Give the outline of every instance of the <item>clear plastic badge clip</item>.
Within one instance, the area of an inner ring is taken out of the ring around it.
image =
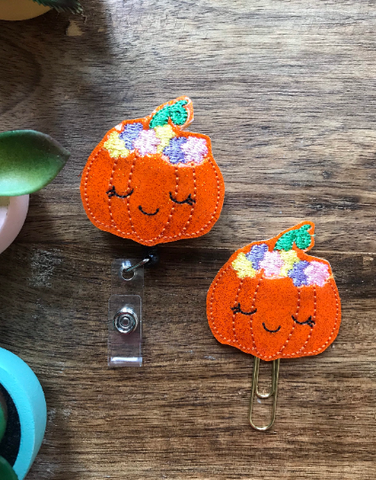
[[[112,267],[112,293],[109,300],[108,317],[108,366],[112,368],[132,366],[138,367],[142,366],[142,314],[144,282],[144,265],[150,260],[147,258],[141,261],[129,259],[118,259],[113,262]]]

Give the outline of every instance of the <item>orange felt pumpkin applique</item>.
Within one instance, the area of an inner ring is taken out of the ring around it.
[[[158,107],[152,114],[140,119],[124,121],[108,132],[89,157],[82,176],[81,185],[81,196],[85,210],[92,223],[102,230],[107,231],[124,238],[128,238],[147,246],[170,242],[181,239],[198,237],[209,232],[220,216],[224,198],[224,182],[221,172],[212,155],[210,137],[183,131],[193,121],[193,108],[191,100],[187,97],[180,97]]]
[[[269,240],[254,242],[235,252],[221,269],[210,286],[207,298],[207,316],[212,333],[219,342],[233,346],[262,360],[279,362],[280,358],[294,358],[316,355],[324,351],[335,339],[339,330],[341,318],[341,306],[338,291],[329,263],[325,260],[313,257],[305,253],[314,246],[314,223],[305,221]],[[265,430],[271,427],[256,428],[251,422],[255,429]],[[260,399],[266,397],[257,393]]]

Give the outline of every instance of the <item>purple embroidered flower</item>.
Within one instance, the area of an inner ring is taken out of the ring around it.
[[[198,163],[202,163],[203,159],[208,152],[207,144],[205,139],[192,136],[190,136],[181,148],[185,155],[185,163],[193,162]]]
[[[131,151],[134,147],[134,142],[139,135],[140,133],[143,129],[143,125],[140,123],[133,123],[131,124],[126,124],[124,129],[123,131],[119,136],[125,143],[126,148],[130,149]]]
[[[268,247],[267,244],[258,244],[253,246],[251,250],[246,254],[246,258],[253,263],[251,264],[256,271],[260,268],[259,265],[260,261],[262,261],[264,257],[266,252],[268,251]]]
[[[181,148],[187,140],[185,137],[174,137],[176,138],[172,138],[168,146],[164,148],[163,153],[165,155],[169,157],[171,163],[174,164],[181,163],[179,162],[184,163],[185,159],[184,153],[183,152]]]
[[[149,154],[153,154],[157,153],[157,146],[159,145],[160,141],[156,136],[155,130],[151,129],[149,130],[142,130],[137,138],[134,142],[134,148],[138,150],[141,156]]]
[[[264,256],[263,260],[259,264],[259,268],[264,269],[264,275],[267,277],[279,276],[281,269],[284,264],[284,262],[279,253],[279,252],[275,251],[271,252],[267,251]]]
[[[293,281],[294,285],[298,287],[304,285],[308,285],[308,281],[307,277],[305,273],[305,269],[310,265],[310,263],[304,260],[298,262],[294,264],[292,269],[288,271],[288,275]]]
[[[308,281],[308,285],[317,285],[323,287],[326,282],[330,276],[329,271],[328,265],[317,261],[312,261],[306,269],[305,272]]]

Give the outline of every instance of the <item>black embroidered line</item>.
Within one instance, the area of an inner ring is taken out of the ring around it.
[[[292,318],[294,321],[295,322],[300,325],[308,325],[312,328],[315,324],[315,320],[314,319],[313,321],[311,316],[304,322],[299,322],[293,315]]]
[[[116,190],[114,185],[113,187],[105,193],[111,198],[114,196],[118,197],[123,199],[128,197],[133,193],[134,189],[132,189],[129,193],[125,195],[121,195],[117,194]]]
[[[241,313],[245,315],[251,315],[257,312],[257,309],[254,310],[249,312],[246,312],[241,309],[240,303],[238,303],[235,307],[231,307],[231,310],[235,313]]]
[[[275,330],[271,330],[267,328],[264,322],[262,324],[264,328],[267,332],[273,333],[277,333],[280,330],[281,326],[281,325]]]
[[[157,209],[154,213],[150,213],[146,212],[143,210],[141,205],[138,206],[140,207],[138,207],[141,212],[145,215],[152,216],[156,215],[159,211],[159,208],[157,208]]]
[[[196,200],[191,197],[191,194],[189,194],[187,198],[185,200],[181,201],[179,201],[173,197],[171,192],[169,192],[170,199],[174,202],[178,204],[187,204],[192,206],[192,205],[196,203]]]

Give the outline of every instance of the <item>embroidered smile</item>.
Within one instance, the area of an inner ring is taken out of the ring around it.
[[[272,333],[276,333],[280,330],[281,326],[281,325],[275,330],[268,329],[265,324],[264,321],[262,324],[264,329],[268,332]]]
[[[157,214],[159,212],[159,208],[157,208],[155,212],[151,213],[145,212],[140,204],[138,208],[144,215],[151,216],[153,216]]]

